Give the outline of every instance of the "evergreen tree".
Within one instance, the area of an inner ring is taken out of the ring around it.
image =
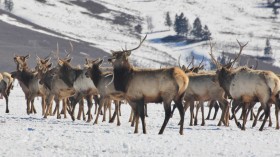
[[[193,28],[192,32],[191,32],[194,37],[201,39],[203,36],[203,31],[200,19],[197,17],[194,22],[193,24]]]
[[[210,30],[209,30],[207,25],[205,25],[203,31],[202,40],[210,40],[211,38],[211,34]]]
[[[5,9],[9,11],[12,11],[14,4],[12,0],[5,0],[4,3]]]
[[[152,18],[148,16],[147,15],[146,21],[147,19],[147,26],[149,31],[150,29],[150,32],[153,32],[154,26],[152,22]]]
[[[174,26],[175,32],[178,34],[176,35],[186,36],[188,35],[189,29],[189,25],[188,20],[185,16],[184,18],[184,14],[182,12],[179,17],[176,13]]]
[[[166,15],[165,21],[165,25],[169,27],[169,31],[170,29],[170,28],[172,25],[172,23],[169,12],[167,12]]]
[[[267,37],[266,41],[266,45],[264,49],[264,55],[272,55],[273,54],[272,49],[270,43],[270,41]]]
[[[134,27],[134,28],[137,33],[141,34],[142,30],[142,26],[139,24]]]

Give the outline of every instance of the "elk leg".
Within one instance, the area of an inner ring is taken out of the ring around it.
[[[97,114],[97,109],[98,103],[100,105],[99,99],[97,95],[94,95],[93,98],[95,102],[95,110],[94,114]]]
[[[257,122],[258,118],[259,115],[262,110],[262,106],[261,105],[258,109],[257,115],[256,116],[252,125],[252,127],[255,127]]]
[[[205,125],[204,112],[204,105],[202,101],[200,105],[201,107],[202,121],[201,126],[204,126]]]
[[[272,125],[271,114],[269,114],[269,125],[267,126],[272,127]]]
[[[30,101],[28,97],[26,101],[27,105],[27,113],[29,116],[30,112]]]
[[[93,105],[92,100],[92,95],[90,95],[86,97],[87,101],[88,109],[88,120],[87,121],[88,123],[91,122],[92,118],[92,114],[91,111]],[[84,106],[83,108],[83,114],[84,112]]]
[[[109,112],[109,121],[112,117],[111,110],[112,112],[111,105],[112,107],[111,103],[112,104],[111,100],[108,100],[108,104]]]
[[[240,102],[236,100],[233,100],[232,103],[232,109],[231,110],[232,114],[232,118],[233,118],[235,122],[239,129],[240,127],[241,129],[241,125],[238,121],[236,117],[236,113],[235,115],[236,111],[235,113],[237,107],[239,107]]]
[[[131,123],[131,127],[135,127],[134,126],[136,120],[136,116],[134,112],[133,113],[133,118]]]
[[[265,124],[269,116],[270,112],[270,107],[267,105],[265,109],[264,108],[265,112],[265,117],[261,126],[259,130],[260,131],[262,131]]]
[[[229,112],[229,105],[227,101],[227,100],[224,99],[223,102],[224,103],[222,112],[220,122],[221,122],[226,126],[228,126],[228,120],[229,116],[228,118]]]
[[[59,107],[60,103],[59,105],[60,101],[59,99],[55,99],[56,104],[57,118],[57,119],[61,119],[60,110],[59,112]]]
[[[139,112],[142,124],[143,134],[144,134],[148,133],[146,131],[145,116],[145,105],[148,105],[144,103],[144,100],[142,100],[137,104],[139,107]]]
[[[159,134],[163,134],[165,128],[170,118],[171,114],[171,104],[170,106],[171,102],[169,103],[164,102],[165,117],[163,124],[159,132]],[[184,119],[181,119],[181,127],[183,124]],[[176,105],[178,105],[177,103]],[[181,132],[181,129],[180,130]]]
[[[42,115],[46,114],[45,113],[46,107],[46,97],[44,96],[43,95],[41,99],[42,109]]]
[[[77,119],[80,120],[81,119],[81,115],[83,111],[84,105],[84,103],[82,99],[79,103],[79,107]],[[88,113],[87,112],[87,114],[88,114]]]
[[[215,112],[212,120],[215,120],[219,109],[220,107],[216,101],[215,100],[214,105]]]
[[[5,99],[6,103],[6,109],[5,113],[9,113],[8,100],[8,94],[7,96],[6,92],[4,92],[3,95]]]
[[[208,115],[207,116],[206,120],[209,120],[210,119],[211,111],[213,107],[213,101],[208,101],[209,107]]]
[[[119,113],[118,111],[120,117],[121,115],[121,106],[122,102],[121,101],[117,102],[119,103],[118,107],[119,105]]]
[[[190,104],[190,124],[188,125],[193,126],[193,122],[194,112],[193,114],[194,106],[194,101],[191,101]],[[186,107],[186,104],[185,105]],[[181,125],[181,122],[180,123]]]
[[[52,100],[53,102],[54,96],[52,95],[50,96],[48,96],[46,100],[47,109],[46,109],[45,113],[44,118],[48,118],[47,117],[51,112],[52,104]]]
[[[106,121],[106,114],[108,107],[108,100],[106,98],[104,106],[104,111],[103,118],[102,122]]]
[[[131,107],[131,114],[130,112],[129,122],[132,122],[133,116],[133,111]]]
[[[174,112],[176,108],[176,104],[174,104],[171,112],[171,119],[173,116]]]
[[[243,122],[241,130],[245,130],[245,127],[247,118],[246,114],[247,116],[246,112],[247,114],[247,104],[243,104],[242,109],[242,116]]]
[[[66,120],[67,116],[67,101],[68,100],[64,99],[62,101],[63,103],[63,107],[64,117]]]
[[[275,109],[276,123],[276,128],[278,131],[279,127],[279,118],[278,120],[279,107],[276,103],[275,105]]]
[[[95,121],[94,120],[94,124],[98,124],[98,118],[101,110],[105,102],[105,100],[102,96],[100,99],[100,103],[98,109]]]
[[[115,110],[112,117],[109,121],[109,123],[113,123],[117,114],[118,110],[118,101],[114,100],[115,108]]]
[[[194,120],[194,125],[197,125],[197,119],[198,113],[200,106],[199,102],[197,102],[196,107],[196,112]]]
[[[255,118],[253,118],[254,116],[253,107],[250,111],[250,119],[251,121]]]
[[[147,104],[145,102],[144,106],[145,116],[148,117],[147,108]]]

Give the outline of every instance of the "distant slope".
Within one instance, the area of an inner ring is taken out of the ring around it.
[[[34,27],[38,29],[43,30],[52,34],[61,35],[61,38],[30,30],[30,29],[15,26],[4,22],[0,20],[0,65],[0,71],[11,71],[15,70],[15,64],[12,59],[14,54],[22,55],[31,54],[31,58],[29,62],[32,68],[35,64],[34,60],[35,60],[36,53],[41,57],[47,56],[51,51],[56,51],[56,47],[57,43],[59,44],[60,54],[62,56],[66,55],[65,54],[64,50],[69,50],[69,40],[64,39],[65,36],[45,28],[42,28],[22,19],[17,18],[18,17],[13,16],[13,18],[16,18],[22,23],[24,23]],[[71,41],[74,47],[74,51],[71,55],[73,58],[73,64],[80,64],[84,63],[84,56],[79,53],[81,52],[85,52],[94,58],[106,56],[108,54],[100,49],[93,46],[86,42],[79,40],[74,39]],[[6,14],[10,16],[11,15],[0,9],[0,15]]]

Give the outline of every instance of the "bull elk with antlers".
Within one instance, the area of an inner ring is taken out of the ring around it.
[[[142,122],[143,133],[146,133],[145,119],[144,108],[144,104],[152,102],[158,103],[163,102],[164,106],[165,114],[165,118],[162,126],[158,134],[162,134],[170,118],[171,114],[171,102],[174,101],[178,108],[180,113],[181,121],[184,122],[184,114],[182,102],[183,100],[185,91],[188,85],[189,79],[181,69],[177,67],[170,68],[154,69],[136,69],[130,64],[128,59],[131,54],[131,52],[138,49],[146,38],[146,37],[142,40],[140,40],[140,44],[136,48],[128,50],[118,51],[112,51],[112,56],[107,60],[112,63],[114,69],[113,82],[116,90],[124,93],[126,99],[133,109],[135,114],[136,120],[135,130],[134,133],[138,133],[138,129],[139,115]],[[183,135],[183,122],[180,127],[179,133]]]
[[[259,130],[262,131],[265,124],[270,113],[270,103],[274,103],[279,106],[280,104],[279,94],[280,90],[280,81],[276,74],[270,71],[259,70],[255,70],[245,67],[241,67],[234,69],[232,67],[233,65],[239,57],[243,49],[248,43],[241,45],[239,41],[237,41],[239,45],[240,49],[239,53],[237,55],[234,60],[223,66],[220,65],[215,59],[212,52],[212,44],[210,44],[211,51],[209,53],[213,61],[218,68],[216,72],[219,84],[232,99],[238,102],[243,104],[243,109],[242,113],[243,117],[243,122],[242,127],[237,121],[234,110],[232,108],[232,113],[234,117],[236,124],[243,130],[245,130],[245,126],[248,114],[248,109],[253,107],[251,102],[259,101],[262,107],[265,111],[265,117],[261,126]]]

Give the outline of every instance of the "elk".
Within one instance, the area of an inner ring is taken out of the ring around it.
[[[10,92],[10,91],[13,87],[13,83],[14,81],[10,74],[6,72],[2,72],[4,73],[0,73],[0,93],[3,97],[4,96],[6,103],[6,111],[4,112],[9,113],[9,108],[8,106],[9,102],[9,98],[8,100]]]
[[[87,69],[83,69],[73,68],[69,63],[62,60],[61,61],[60,59],[58,64],[60,65],[57,75],[58,73],[58,77],[66,83],[69,87],[73,87],[73,88],[76,92],[74,101],[71,101],[71,106],[73,107],[71,116],[73,121],[74,120],[75,120],[74,114],[75,106],[84,96],[87,100],[88,104],[88,118],[87,122],[90,122],[91,120],[91,111],[93,95],[97,95],[98,94],[97,90],[95,86],[90,78],[86,77],[85,73],[87,72]]]
[[[92,79],[92,81],[98,90],[98,92],[100,96],[100,102],[96,118],[94,124],[97,124],[98,122],[98,117],[102,107],[105,103],[111,103],[111,99],[115,101],[116,108],[115,106],[115,111],[117,118],[117,123],[118,127],[120,125],[119,114],[119,102],[122,100],[124,100],[124,96],[122,92],[116,90],[114,86],[114,84],[110,83],[113,78],[113,77],[112,73],[104,72],[101,71],[100,66],[102,64],[103,60],[97,60],[92,63],[92,64],[88,69],[86,73],[86,76]],[[104,110],[104,114],[105,116],[105,112]],[[112,119],[111,122],[113,121]]]
[[[38,96],[42,97],[42,114],[44,114],[45,110],[45,88],[41,85],[39,84],[39,80],[36,76],[36,73],[35,73],[29,69],[27,65],[27,61],[29,57],[29,55],[25,55],[27,56],[16,56],[15,55],[14,60],[17,65],[17,71],[10,73],[12,74],[11,77],[18,79],[19,83],[23,90],[25,95],[27,106],[27,114],[29,114],[33,112],[36,113],[36,111],[34,105],[34,98]],[[31,104],[31,109],[30,106],[30,102]]]
[[[116,51],[112,51],[112,56],[108,60],[113,66],[113,83],[117,91],[123,92],[127,101],[133,109],[135,114],[136,120],[135,130],[134,133],[138,133],[138,129],[139,115],[141,117],[143,133],[146,134],[145,118],[144,109],[144,104],[152,102],[157,103],[163,102],[164,106],[165,114],[165,118],[162,126],[158,134],[162,134],[170,118],[171,114],[171,102],[174,101],[177,106],[179,110],[182,123],[181,123],[179,132],[182,136],[183,132],[184,112],[182,103],[184,96],[185,91],[188,85],[189,80],[184,71],[177,67],[157,69],[137,69],[132,66],[129,62],[128,58],[131,54],[131,52],[138,49],[141,45],[147,36],[147,34],[144,39],[140,40],[140,44],[136,48],[128,50]],[[141,86],[138,84],[141,83]]]
[[[216,64],[217,68],[216,74],[220,85],[230,97],[238,103],[243,105],[243,109],[242,113],[243,117],[243,122],[242,126],[238,122],[235,115],[234,109],[232,107],[232,113],[236,122],[237,126],[243,130],[245,130],[246,121],[248,114],[247,110],[253,107],[251,102],[259,101],[262,107],[265,111],[265,118],[259,130],[262,131],[265,124],[270,113],[270,103],[274,103],[279,106],[280,104],[279,96],[280,86],[280,81],[276,74],[270,71],[260,70],[254,70],[247,67],[240,67],[232,70],[232,66],[236,61],[239,57],[243,49],[248,43],[241,45],[239,41],[237,40],[240,48],[239,52],[233,61],[230,62],[224,66],[221,66],[215,59],[212,52],[212,45],[210,42],[210,51],[209,53],[213,62]]]

